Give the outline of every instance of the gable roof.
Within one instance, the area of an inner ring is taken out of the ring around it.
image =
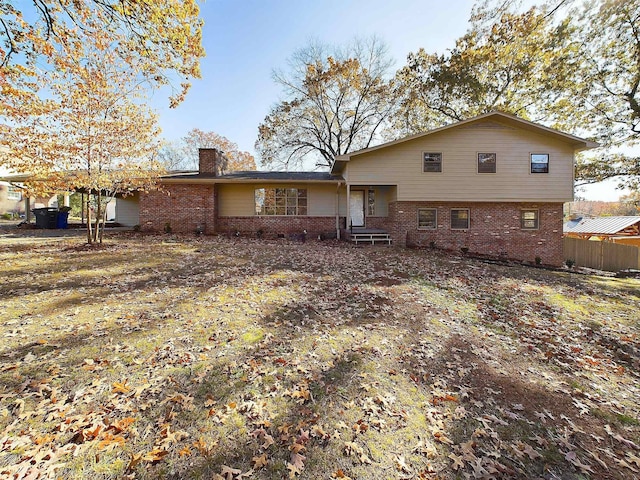
[[[343,155],[336,156],[334,164],[332,168],[332,173],[341,173],[345,165],[353,157],[370,152],[420,138],[482,120],[494,119],[519,128],[549,136],[573,145],[575,150],[579,151],[599,147],[598,143],[575,136],[525,120],[516,116],[502,112],[494,111],[461,121],[421,133],[409,136],[396,140]]]
[[[599,235],[597,234],[608,235],[613,235],[637,223],[640,223],[640,216],[614,216],[610,217],[603,217],[584,219],[572,226],[565,225],[564,233],[588,234]]]

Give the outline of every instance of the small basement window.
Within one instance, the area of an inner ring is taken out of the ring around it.
[[[531,154],[531,173],[549,173],[549,154]]]
[[[437,229],[437,208],[418,208],[418,230]]]
[[[423,153],[423,172],[427,173],[428,172],[442,172],[442,153]]]
[[[539,210],[521,210],[521,229],[530,230],[537,230],[539,227]]]
[[[496,157],[497,157],[496,153],[478,153],[478,162],[477,169],[478,173],[496,173]]]
[[[451,218],[451,230],[464,230],[469,229],[470,224],[470,220],[469,209],[452,209],[450,214]]]

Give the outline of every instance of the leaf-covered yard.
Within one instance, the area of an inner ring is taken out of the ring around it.
[[[552,478],[575,479],[640,478],[640,281],[490,264],[433,251],[356,247],[341,243],[123,235],[109,240],[103,248],[88,248],[78,238],[33,244],[6,242],[0,245],[0,478],[114,478],[234,479],[328,478],[377,479],[404,478]]]

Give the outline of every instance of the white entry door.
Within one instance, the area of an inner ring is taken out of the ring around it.
[[[354,190],[350,192],[350,216],[351,226],[356,227],[365,227],[365,217],[364,213],[365,201],[365,192],[361,190]]]

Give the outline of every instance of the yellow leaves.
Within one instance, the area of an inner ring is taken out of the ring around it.
[[[129,393],[132,389],[127,385],[127,381],[125,378],[124,382],[115,382],[112,384],[113,390],[112,388],[112,393],[120,393],[125,394]]]
[[[116,446],[120,447],[125,444],[125,438],[118,435],[114,435],[110,432],[105,432],[105,433],[101,441],[98,443],[97,448],[100,450],[110,450],[116,447]]]
[[[169,453],[167,450],[160,448],[155,448],[150,451],[142,455],[142,460],[146,462],[152,463],[160,461]]]
[[[351,477],[347,476],[343,470],[342,469],[338,469],[332,474],[332,478],[339,479],[348,480],[352,480]]]

